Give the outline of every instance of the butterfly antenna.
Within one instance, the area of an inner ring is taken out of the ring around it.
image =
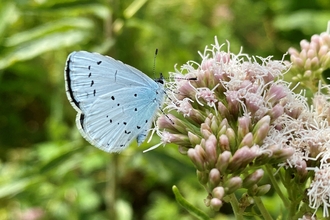
[[[154,56],[153,70],[154,79],[155,77],[155,70],[156,62],[156,58],[158,53],[158,49],[156,48]]]

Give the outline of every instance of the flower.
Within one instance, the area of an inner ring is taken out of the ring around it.
[[[291,70],[295,75],[293,78],[294,81],[298,82],[303,85],[315,92],[317,89],[318,82],[322,77],[322,73],[326,70],[330,68],[330,29],[326,32],[322,33],[319,35],[312,35],[310,42],[306,40],[302,40],[300,43],[301,51],[296,50],[298,49],[291,48],[288,50],[292,64]]]
[[[315,171],[315,175],[314,179],[311,184],[307,194],[309,198],[309,203],[310,207],[315,209],[315,213],[319,207],[323,205],[323,216],[325,217],[329,217],[329,212],[328,208],[330,207],[330,167],[329,165],[324,167],[320,169],[316,169]]]
[[[188,62],[170,75],[173,80],[166,83],[168,97],[165,103],[167,114],[158,117],[155,128],[156,133],[161,137],[161,143],[155,147],[169,143],[173,143],[178,145],[181,153],[186,154],[196,167],[198,180],[204,185],[208,195],[204,203],[217,211],[222,206],[224,197],[231,194],[240,189],[245,187],[248,193],[255,195],[265,194],[270,189],[269,185],[257,186],[263,175],[259,167],[265,164],[282,164],[296,151],[288,145],[290,136],[285,124],[293,118],[286,113],[293,112],[298,117],[300,112],[292,102],[297,96],[289,89],[288,84],[281,79],[289,67],[283,60],[277,61],[270,58],[251,57],[241,52],[237,54],[231,53],[228,46],[227,52],[222,50],[223,46],[215,38],[215,44],[210,48],[206,47],[204,53],[200,53],[202,60],[200,64],[193,61]],[[197,80],[188,80],[192,78]]]

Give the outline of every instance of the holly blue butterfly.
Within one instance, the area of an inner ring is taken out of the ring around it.
[[[102,150],[108,152],[122,152],[135,138],[139,146],[144,141],[152,124],[153,118],[157,111],[162,105],[165,93],[164,88],[164,81],[162,75],[159,79],[153,80],[143,73],[135,68],[110,57],[84,51],[72,52],[67,58],[65,70],[65,83],[67,96],[73,108],[77,111],[76,124],[82,136],[93,145]]]

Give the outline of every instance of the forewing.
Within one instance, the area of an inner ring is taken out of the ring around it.
[[[124,87],[128,88],[138,86],[155,87],[156,83],[151,79],[140,71],[132,67],[110,57],[84,51],[77,52],[72,52],[68,57],[66,64],[65,73],[66,89],[68,98],[73,106],[78,112],[82,111],[84,114],[88,110],[99,97],[106,94],[110,91],[115,91]]]

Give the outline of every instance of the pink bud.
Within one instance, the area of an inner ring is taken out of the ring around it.
[[[218,157],[217,152],[217,141],[216,137],[212,134],[206,141],[205,143],[205,147],[206,159],[207,162],[209,167],[211,168],[215,166]]]
[[[243,138],[245,135],[249,133],[251,124],[251,120],[250,117],[246,116],[245,116],[238,118],[238,130],[237,134],[239,139]]]
[[[229,141],[229,146],[232,151],[235,151],[237,147],[236,140],[236,136],[235,132],[232,128],[228,128],[226,131],[226,135]]]
[[[245,178],[243,181],[243,186],[244,188],[248,188],[255,184],[256,184],[260,181],[264,174],[264,171],[261,169],[259,169],[250,174],[246,177]]]
[[[225,193],[224,188],[220,186],[216,187],[215,187],[212,192],[213,197],[220,199],[220,200],[224,197]]]
[[[254,134],[254,140],[253,138],[254,143],[258,144],[259,145],[263,144],[264,139],[265,139],[268,134],[270,127],[270,125],[266,123],[264,124],[260,127],[259,128]]]
[[[303,61],[304,62],[307,58],[307,49],[303,49],[300,53],[300,57]]]
[[[232,156],[231,152],[227,151],[226,151],[222,153],[221,153],[218,158],[216,165],[216,167],[220,172],[221,173],[226,173],[228,165],[229,165],[229,162]]]
[[[315,69],[319,68],[320,63],[318,57],[316,56],[312,58],[311,61],[311,68],[315,70]]]
[[[255,126],[254,127],[252,133],[255,134],[260,127],[264,124],[268,124],[269,126],[270,122],[270,117],[271,116],[267,115],[265,116],[259,120]]]
[[[225,151],[230,150],[228,137],[226,135],[222,134],[223,135],[220,135],[219,139],[219,143],[221,151]]]
[[[229,111],[225,105],[220,101],[218,103],[218,110],[220,114],[223,118],[227,118],[230,114]]]
[[[269,114],[271,116],[271,120],[274,121],[279,117],[284,114],[284,106],[283,108],[282,104],[276,104],[271,110]]]
[[[288,53],[292,56],[298,57],[299,55],[298,49],[297,51],[295,48],[290,47],[288,50]]]
[[[222,201],[216,198],[212,198],[210,202],[210,207],[215,211],[219,211],[223,204]]]
[[[273,84],[270,88],[266,97],[268,99],[267,101],[273,104],[275,104],[279,102],[280,100],[288,95],[288,91],[287,87],[282,86],[284,85],[279,85]]]
[[[237,176],[235,177],[233,177],[228,180],[224,185],[225,186],[225,190],[226,194],[229,194],[234,193],[234,192],[242,187],[242,182],[243,182],[241,178]]]
[[[326,55],[329,50],[329,48],[330,44],[329,46],[327,45],[322,45],[318,53],[318,56],[321,57]]]
[[[304,41],[303,39],[300,43],[301,48],[306,50],[309,49],[309,42],[308,41],[304,39]]]
[[[209,174],[209,187],[211,190],[219,185],[219,184],[221,180],[221,175],[218,169],[215,168],[211,169],[211,170]]]
[[[197,170],[203,171],[205,169],[204,166],[204,162],[203,157],[200,156],[194,148],[190,148],[187,153],[188,156],[192,161],[196,167]]]
[[[305,61],[304,65],[304,69],[309,70],[311,70],[311,59],[309,58],[308,57]]]
[[[255,196],[262,196],[264,195],[270,190],[271,186],[270,184],[264,184],[266,185],[259,186],[256,191],[255,194]]]
[[[309,49],[307,52],[307,57],[311,59],[317,56],[317,53],[315,49],[313,48],[314,49]]]
[[[200,143],[201,139],[201,138],[189,131],[188,133],[188,137],[191,144],[194,146]]]
[[[236,151],[232,158],[230,160],[228,168],[231,172],[239,171],[239,170],[244,168],[252,161],[258,156],[258,152],[256,149],[247,147],[248,146],[244,146]]]
[[[252,147],[253,143],[254,145],[253,139],[253,135],[250,131],[248,134],[246,134],[239,145],[239,148],[244,147],[242,146]]]

